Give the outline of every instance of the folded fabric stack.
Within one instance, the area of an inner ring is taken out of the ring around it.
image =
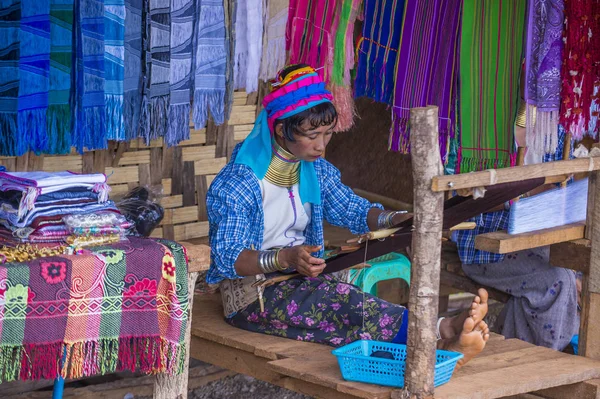
[[[63,243],[81,236],[98,236],[115,232],[122,233],[131,226],[123,217],[113,202],[108,200],[109,187],[104,174],[77,174],[69,172],[37,172],[0,172],[0,238],[9,244],[30,243]]]

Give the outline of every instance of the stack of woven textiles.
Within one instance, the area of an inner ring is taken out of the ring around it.
[[[122,233],[131,226],[123,217],[113,202],[108,200],[109,187],[104,174],[77,174],[69,172],[0,172],[0,241],[5,245],[14,245],[22,243],[69,243],[79,236],[94,236],[117,232]]]

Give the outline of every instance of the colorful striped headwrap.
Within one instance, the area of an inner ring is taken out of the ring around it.
[[[272,83],[274,90],[263,99],[263,110],[258,117],[252,131],[243,143],[234,162],[246,165],[252,169],[258,179],[263,179],[271,162],[272,150],[272,140],[276,121],[296,115],[321,103],[332,102],[332,94],[326,89],[323,81],[312,67],[305,67],[296,69],[284,76],[280,72],[276,80]],[[303,203],[309,202],[313,204],[321,204],[320,188],[313,163],[301,160],[300,169],[299,194]]]

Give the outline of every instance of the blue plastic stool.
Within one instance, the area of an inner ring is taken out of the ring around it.
[[[397,253],[393,252],[369,261],[371,267],[360,270],[355,269],[350,271],[350,281],[353,281],[356,275],[360,273],[357,278],[353,283],[364,291],[377,297],[377,282],[398,278],[404,280],[410,287],[410,273],[411,263],[407,257]]]

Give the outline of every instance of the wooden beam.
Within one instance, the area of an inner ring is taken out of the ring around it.
[[[580,271],[586,274],[589,272],[589,268],[591,256],[591,242],[586,239],[581,239],[572,241],[550,245],[550,254],[549,261],[552,266],[566,268]]]
[[[355,396],[353,396],[338,392],[335,387],[333,388],[324,386],[298,379],[283,376],[275,371],[271,371],[269,365],[270,359],[258,357],[252,353],[232,347],[228,347],[203,338],[193,337],[191,353],[192,357],[242,374],[248,375],[263,381],[317,398],[330,399],[347,399]]]
[[[440,174],[432,179],[432,190],[437,192],[496,185],[496,184],[522,181],[537,178],[546,178],[546,184],[557,183],[564,181],[570,175],[577,173],[588,172],[600,170],[600,160],[593,157],[570,160],[550,162],[546,163],[491,170],[455,175],[448,175],[444,176]]]
[[[600,380],[594,378],[593,380],[585,381],[584,382],[557,387],[534,392],[535,394],[540,396],[545,399],[562,399],[567,398],[590,399],[600,399]]]
[[[518,234],[509,234],[505,231],[499,231],[477,235],[475,241],[475,248],[481,250],[496,253],[503,254],[565,242],[580,239],[584,237],[585,226],[583,222],[531,232]]]
[[[419,399],[434,396],[434,373],[436,346],[436,324],[438,315],[440,276],[441,245],[444,205],[444,194],[432,192],[429,183],[433,177],[444,173],[438,148],[438,107],[431,106],[422,108],[414,108],[410,110],[411,136],[410,140],[412,157],[414,197],[414,223],[415,229],[412,240],[412,260],[409,302],[410,313],[409,320],[405,389],[401,397]]]

